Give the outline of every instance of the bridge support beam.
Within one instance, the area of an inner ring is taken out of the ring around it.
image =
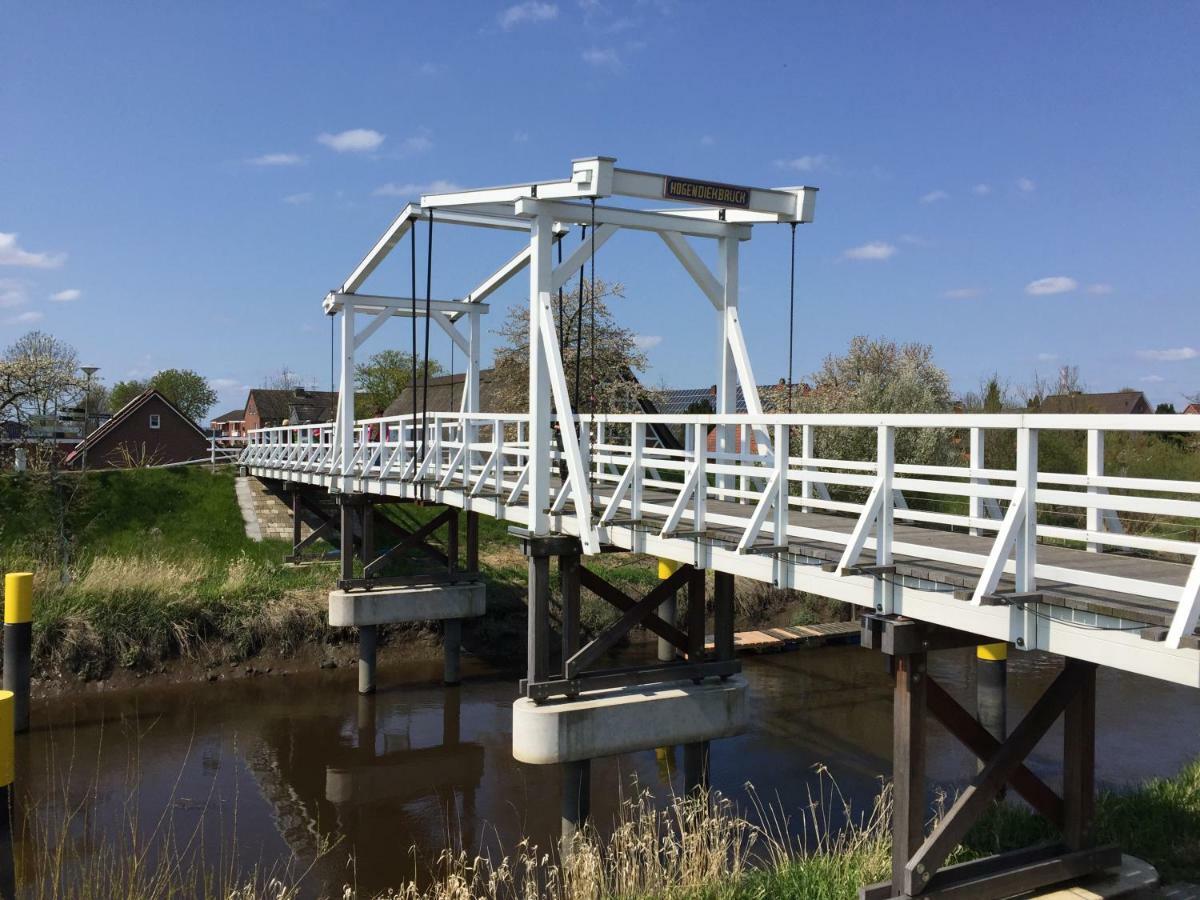
[[[388,516],[376,522],[376,498],[359,495],[340,495],[342,560],[338,588],[329,594],[329,621],[332,626],[357,627],[359,635],[359,692],[366,695],[375,691],[378,633],[379,625],[432,620],[442,622],[444,643],[444,683],[457,686],[461,679],[462,619],[480,616],[485,612],[484,586],[478,579],[478,516],[467,512],[465,568],[460,564],[459,510],[448,508],[422,524],[404,527]],[[379,567],[404,551],[415,551],[439,570],[415,575],[382,576]],[[384,536],[397,539],[394,545],[376,554],[376,533],[385,525]],[[446,529],[444,551],[426,540],[443,525]],[[361,577],[354,572],[355,546],[362,563]]]
[[[1006,643],[991,643],[978,646],[976,653],[976,692],[978,720],[996,740],[1003,741],[1007,735],[1007,656],[1008,647]]]
[[[561,828],[560,853],[563,859],[568,858],[572,853],[578,832],[585,826],[590,814],[591,772],[591,759],[584,759],[562,763]]]
[[[742,732],[746,726],[745,683],[736,676],[740,666],[733,656],[732,576],[718,576],[718,584],[727,587],[727,611],[718,613],[717,629],[730,632],[717,638],[717,653],[706,650],[706,572],[688,565],[660,568],[660,584],[644,597],[630,597],[582,564],[580,542],[574,537],[521,535],[529,567],[529,648],[527,676],[520,685],[525,696],[514,704],[513,747],[516,760],[536,764],[559,764],[562,768],[562,850],[569,852],[575,834],[587,818],[590,762],[594,758],[668,746],[684,746],[684,782],[688,792],[708,785],[709,741]],[[643,665],[602,668],[604,657],[639,623],[671,647],[670,659]],[[622,611],[618,621],[583,645],[579,625],[580,591],[585,588]],[[550,558],[557,557],[560,591],[561,659],[551,660]],[[661,616],[665,602],[686,586],[688,593],[688,612],[683,626]]]
[[[1121,853],[1115,845],[1096,846],[1090,838],[1094,806],[1095,664],[1068,658],[1063,671],[1007,737],[998,740],[927,674],[927,652],[979,641],[975,636],[919,622],[869,614],[863,618],[863,644],[889,654],[895,679],[893,786],[894,792],[892,880],[860,889],[862,899],[968,896],[988,900],[1016,895],[1121,865]],[[1064,842],[949,866],[945,860],[1008,784],[1064,834]],[[925,792],[926,710],[982,761],[982,767],[931,833],[924,834],[929,811]],[[1059,796],[1025,766],[1025,760],[1061,715],[1064,719],[1063,795]]]

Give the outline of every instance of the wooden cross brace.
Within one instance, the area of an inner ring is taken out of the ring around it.
[[[1119,848],[1091,846],[1090,829],[1094,808],[1095,664],[1069,658],[1058,676],[1004,741],[998,741],[940,686],[928,676],[924,651],[896,655],[893,880],[861,889],[862,900],[879,900],[890,897],[1005,897],[1120,863]],[[1007,783],[1063,833],[1063,844],[1037,848],[943,868],[946,860],[997,797]],[[925,740],[924,713],[926,708],[984,764],[927,838],[925,834]],[[1061,798],[1023,763],[1060,716],[1064,717],[1064,789]]]

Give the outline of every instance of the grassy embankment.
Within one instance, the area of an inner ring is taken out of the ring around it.
[[[34,665],[39,676],[103,678],[119,668],[149,673],[170,660],[185,658],[213,664],[246,660],[266,651],[286,655],[306,647],[334,645],[354,637],[347,629],[330,629],[325,623],[326,593],[337,576],[334,563],[289,567],[280,562],[290,547],[283,541],[254,542],[245,536],[230,469],[183,468],[164,470],[137,470],[60,476],[57,485],[44,475],[0,477],[0,563],[5,571],[35,571]],[[489,588],[488,616],[466,625],[466,648],[501,666],[521,659],[524,653],[526,562],[502,522],[480,517],[480,565]],[[613,554],[588,561],[612,581],[632,593],[642,594],[655,584],[656,571],[651,561]],[[780,608],[789,599],[761,590],[743,593],[743,620],[755,621]],[[617,617],[613,608],[585,595],[582,614],[585,633],[595,631]],[[438,510],[408,506],[403,514],[422,520]],[[408,629],[402,633],[437,638],[431,629]]]
[[[454,853],[444,854],[421,884],[405,883],[380,896],[410,900],[761,900],[852,900],[860,886],[886,879],[890,868],[890,804],[886,789],[869,812],[858,816],[844,807],[835,785],[822,777],[820,794],[800,813],[804,820],[787,825],[779,810],[757,808],[752,821],[719,796],[710,803],[678,800],[661,810],[643,796],[627,800],[609,838],[601,839],[592,831],[583,834],[568,865],[560,866],[555,855],[524,842],[502,860],[492,861]],[[216,897],[277,900],[320,893],[306,860],[264,876],[264,866],[252,866],[248,876],[233,857],[216,864],[208,861],[195,835],[177,835],[169,813],[149,840],[142,839],[135,850],[125,846],[136,827],[96,833],[92,842],[67,839],[67,833],[88,827],[71,816],[58,821],[50,817],[33,822],[31,851],[40,842],[59,848],[54,853],[37,853],[25,877],[38,886],[30,896],[85,898],[111,895],[112,886],[121,885],[121,895],[149,898]],[[1166,882],[1200,881],[1200,761],[1196,761],[1177,776],[1099,797],[1095,836],[1153,864]],[[1023,807],[999,805],[969,835],[950,861],[963,861],[1055,838],[1047,826]],[[323,894],[349,900],[369,897],[350,887]],[[830,824],[836,817],[853,823],[836,832]],[[321,850],[321,855],[337,851],[332,845]]]

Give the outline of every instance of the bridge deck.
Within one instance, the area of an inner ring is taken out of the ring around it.
[[[1150,626],[1169,626],[1177,605],[1167,600],[1039,578],[1037,587],[1047,605]],[[1183,587],[1189,576],[1189,565],[1122,553],[1099,553],[1049,544],[1039,545],[1039,564]],[[899,552],[892,557],[899,576],[928,582],[965,603],[979,581],[981,567],[933,560]],[[895,541],[986,557],[995,538],[909,524],[895,523]],[[451,483],[446,488],[430,492],[437,501],[472,509],[523,525],[526,511],[523,504],[506,505],[493,498],[465,498],[462,483]],[[789,525],[849,536],[857,521],[852,516],[794,509],[789,511]],[[844,552],[845,543],[790,537],[786,557],[836,564]],[[735,548],[744,528],[738,525],[716,524],[707,527],[703,538],[674,539]],[[709,513],[748,521],[753,511],[752,505],[708,498]],[[608,527],[611,536],[618,532],[658,534],[665,523],[666,516],[648,512],[637,525]],[[383,495],[416,493],[415,486],[398,478],[366,483],[367,492]],[[667,506],[679,495],[660,489],[645,491],[645,504]],[[610,485],[595,485],[593,497],[598,509],[612,496]],[[1001,578],[999,591],[1012,591],[1015,587],[1011,574]],[[875,559],[870,547],[864,551],[859,564],[872,565]],[[260,470],[263,477],[279,477],[282,473]],[[564,512],[574,512],[573,503],[566,502]],[[719,556],[714,559],[714,568],[723,568]],[[560,486],[555,477],[554,490]]]
[[[1175,613],[1175,605],[1169,601],[1049,580],[1039,579],[1037,587],[1047,604],[1166,627]],[[1184,587],[1191,567],[1157,559],[1117,553],[1096,553],[1043,543],[1038,550],[1038,563],[1084,572],[1096,572]],[[936,561],[897,552],[893,559],[898,575],[924,580],[955,589],[957,593],[973,591],[980,578],[980,567]],[[986,557],[995,538],[899,523],[895,527],[895,540]],[[791,510],[788,523],[849,536],[855,525],[854,517],[811,511]],[[843,556],[844,544],[814,540],[788,538],[789,554],[835,563]],[[708,500],[710,511],[748,519],[753,508],[742,503]],[[713,526],[705,530],[709,538],[736,545],[742,531],[735,526]],[[645,516],[645,527],[656,531],[662,528],[663,517]],[[1012,576],[1003,576],[1000,583],[1000,591],[1012,591],[1015,587]],[[862,564],[871,565],[875,556],[869,548],[863,552]],[[657,491],[657,499],[665,503],[674,499],[674,495]]]
[[[673,417],[691,435],[686,450],[650,446],[645,416],[579,421],[589,453],[580,470],[592,508],[577,508],[573,490],[557,476],[578,466],[553,447],[531,443],[525,416],[431,414],[426,438],[418,442],[419,421],[404,416],[359,422],[349,455],[330,439],[329,426],[297,426],[257,431],[241,461],[259,477],[460,507],[521,527],[580,537],[587,554],[606,545],[712,569],[1002,641],[1200,687],[1200,498],[1200,482],[1103,474],[1101,429],[1133,432],[1174,428],[1200,432],[1196,417],[919,416],[914,417],[790,416]],[[891,443],[895,430],[936,428],[938,442],[969,431],[972,457],[967,465],[919,465],[895,462]],[[1081,474],[1037,469],[1037,430],[1084,431],[1089,442],[1088,470]],[[826,428],[876,430],[880,449],[850,458],[823,458],[814,452],[813,432]],[[1005,470],[983,465],[982,433],[1008,428],[1017,431],[1017,465]],[[744,439],[729,450],[708,440],[723,427],[739,429]],[[541,481],[542,503],[531,504],[535,467]],[[861,570],[876,564],[895,566],[880,577]],[[1016,594],[1009,604],[983,602],[999,594]]]

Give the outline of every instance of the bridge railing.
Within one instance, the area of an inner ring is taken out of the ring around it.
[[[995,415],[581,416],[576,420],[593,509],[581,511],[560,477],[551,482],[550,512],[601,530],[620,524],[654,529],[661,535],[726,544],[743,554],[781,553],[784,546],[812,540],[840,548],[839,570],[849,574],[864,562],[887,568],[899,556],[979,570],[971,603],[993,603],[1004,579],[1006,594],[1035,594],[1038,583],[1098,589],[1142,598],[1175,611],[1167,641],[1175,645],[1196,628],[1200,598],[1200,480],[1134,474],[1165,458],[1187,458],[1183,450],[1163,451],[1200,434],[1200,416]],[[407,481],[515,505],[528,502],[529,447],[527,415],[434,413],[358,421],[350,464],[341,466],[331,424],[266,429],[252,434],[242,462],[255,467],[373,479]],[[1192,565],[1186,582],[1114,574],[1101,566],[1068,566],[1047,545],[1165,557]],[[683,450],[665,448],[655,442],[652,425],[666,425],[682,437]],[[984,541],[928,540],[928,530],[972,535]],[[538,448],[557,474],[563,468],[558,447]],[[1106,439],[1117,466],[1106,472]],[[920,526],[897,534],[896,523]]]

